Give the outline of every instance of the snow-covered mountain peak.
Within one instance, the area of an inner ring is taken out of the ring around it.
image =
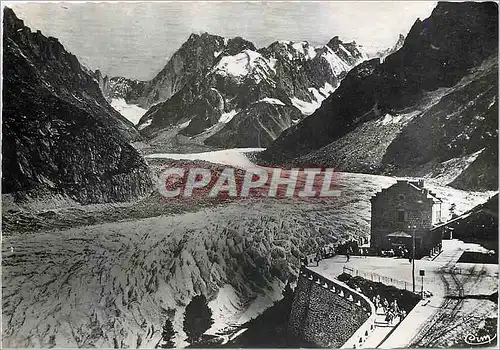
[[[267,47],[260,50],[267,56],[286,61],[294,61],[298,62],[307,61],[313,59],[316,55],[316,48],[310,44],[306,41],[297,42],[281,40],[272,43]]]
[[[268,77],[275,73],[275,60],[267,59],[263,57],[260,53],[250,50],[245,50],[233,56],[223,56],[212,71],[221,76],[230,77],[240,82],[246,77],[250,77],[258,83],[263,78]]]
[[[320,55],[318,56],[326,60],[329,64],[333,73],[336,75],[340,75],[342,72],[346,72],[350,70],[352,68],[349,64],[349,63],[344,60],[335,53],[334,53],[330,47],[326,46],[324,46],[321,51]]]
[[[304,56],[305,59],[308,60],[312,59],[316,56],[316,52],[314,47],[309,44],[308,42],[304,41],[305,42],[301,42],[292,44],[292,47],[299,53]]]
[[[218,146],[269,145],[281,132],[307,115],[312,114],[337,87],[348,71],[367,58],[362,48],[354,42],[345,43],[336,37],[326,45],[317,46],[305,41],[275,41],[266,47],[257,49],[253,43],[240,37],[230,38],[204,33],[193,34],[174,54],[163,70],[149,82],[122,81],[114,78],[107,85],[117,92],[115,98],[123,97],[125,102],[149,109],[141,118],[137,127],[146,138],[156,137],[158,131],[175,127],[183,135],[193,137],[204,134],[202,142]],[[189,125],[180,128],[187,120]],[[239,137],[246,133],[248,137]]]

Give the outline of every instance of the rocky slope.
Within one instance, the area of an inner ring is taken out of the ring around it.
[[[401,175],[435,175],[455,171],[453,176],[448,177],[449,183],[456,178],[462,188],[493,189],[498,186],[496,153],[498,136],[498,60],[498,9],[495,3],[439,3],[430,16],[423,21],[417,20],[410,31],[401,49],[387,57],[382,63],[377,59],[366,61],[351,70],[338,88],[315,113],[297,125],[285,131],[262,155],[263,161],[278,163],[319,163],[332,165],[342,170]],[[488,172],[483,180],[473,176],[484,170]],[[458,162],[462,171],[455,172]],[[465,170],[463,178],[458,177]]]
[[[400,49],[403,45],[405,40],[405,36],[403,34],[399,34],[398,40],[397,40],[395,45],[392,47],[377,52],[372,58],[378,58],[382,61],[388,56],[394,53]]]
[[[347,72],[366,57],[361,47],[354,42],[345,44],[336,36],[327,45],[315,47],[306,42],[295,43],[288,41],[279,41],[259,50],[250,42],[238,37],[230,39],[205,33],[201,35],[193,34],[172,57],[162,71],[150,81],[142,82],[119,77],[109,79],[96,71],[94,75],[108,100],[122,99],[127,103],[150,109],[140,120],[138,127],[153,145],[164,141],[167,130],[175,126],[182,126],[180,134],[190,137],[197,136],[208,145],[226,147],[266,147],[284,130],[314,111],[328,95],[332,93]]]
[[[490,248],[498,251],[498,208],[499,200],[498,193],[489,198],[487,201],[476,206],[457,217],[454,221],[448,225],[454,229],[453,237],[468,242],[477,242],[482,244],[487,247],[483,242],[486,241],[488,246],[495,245]]]
[[[99,83],[105,97],[109,99],[118,98],[124,98],[127,103],[134,104],[146,109],[157,103],[166,101],[188,83],[201,80],[203,76],[214,63],[218,55],[222,53],[230,55],[245,49],[256,50],[253,44],[239,37],[229,39],[205,33],[201,35],[192,34],[188,39],[173,55],[162,70],[151,81],[141,81],[120,77],[103,77],[98,69],[93,75]]]
[[[129,143],[140,139],[140,135],[134,127],[108,104],[94,80],[85,68],[80,65],[76,57],[64,49],[57,39],[43,36],[39,31],[33,32],[20,21],[11,9],[4,7],[3,93],[2,192],[18,195],[38,196],[44,194],[65,196],[82,203],[117,201],[128,200],[147,193],[151,186],[147,164]]]

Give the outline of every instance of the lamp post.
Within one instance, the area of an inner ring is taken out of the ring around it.
[[[424,276],[423,272],[424,272],[422,269],[421,274],[421,299],[425,298],[424,297]]]
[[[415,236],[416,226],[408,226],[409,229],[412,229],[412,290],[414,294],[415,292]]]

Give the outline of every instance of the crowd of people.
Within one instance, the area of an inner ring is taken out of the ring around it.
[[[356,241],[350,241],[339,245],[335,244],[329,244],[325,246],[318,248],[316,252],[308,256],[310,257],[314,257],[313,260],[317,267],[320,261],[325,259],[330,258],[338,254],[345,255],[346,257],[346,261],[347,263],[352,255],[360,254],[360,252]],[[307,266],[310,262],[307,256],[302,258],[302,264]]]
[[[385,320],[391,325],[393,324],[395,320],[399,317],[399,322],[406,317],[406,311],[398,306],[397,300],[395,298],[390,304],[386,298],[382,298],[377,294],[372,298],[372,302],[373,302],[376,308],[377,312],[382,311],[386,316]]]
[[[312,259],[317,266],[321,260],[332,257],[336,255],[346,255],[346,262],[350,261],[350,257],[354,255],[372,256],[395,257],[405,258],[412,262],[413,255],[411,249],[404,245],[399,245],[387,250],[376,249],[363,246],[364,247],[359,246],[357,241],[352,240],[341,244],[329,244],[323,247],[318,248],[316,252],[309,255],[309,262],[310,264]],[[429,256],[432,256],[441,251],[441,244],[439,244],[428,252]],[[422,252],[416,249],[415,254],[415,258],[417,259],[422,256]],[[307,265],[308,258],[304,256],[302,262]]]
[[[412,248],[408,248],[404,245],[400,245],[388,250],[379,250],[375,255],[382,256],[396,257],[407,258],[411,263],[413,255]],[[440,243],[433,248],[428,250],[416,249],[415,252],[415,258],[417,259],[423,256],[427,255],[432,257],[442,251],[442,244]]]
[[[407,315],[407,311],[399,306],[397,299],[381,297],[374,289],[370,287],[370,291],[364,294],[359,285],[354,285],[353,288],[369,297],[374,304],[378,314],[383,313],[388,324],[391,325],[404,319]],[[347,263],[350,259],[350,256],[362,253],[361,252],[356,242],[347,242],[340,245],[329,245],[321,247],[314,253],[307,256],[303,257],[302,262],[305,266],[315,262],[318,267],[320,261],[334,256],[338,254],[345,255]],[[400,246],[395,249],[395,255],[412,259],[411,256],[407,248],[403,246]]]
[[[316,264],[316,266],[319,266],[319,261],[332,257],[336,254],[336,250],[334,246],[332,245],[328,245],[330,246],[325,246],[318,249],[315,254],[314,257],[314,261]],[[307,266],[309,263],[307,256],[306,256],[302,258],[302,264]]]

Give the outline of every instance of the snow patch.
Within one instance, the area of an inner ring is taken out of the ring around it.
[[[183,128],[187,127],[190,123],[192,119],[189,120],[183,123],[178,125],[179,128]]]
[[[322,95],[328,96],[335,91],[335,89],[332,85],[327,82],[326,81],[324,87],[320,88],[319,91]]]
[[[234,56],[224,56],[220,61],[216,67],[217,72],[222,75],[228,75],[236,77],[244,77],[250,73],[251,66],[254,62],[256,57],[250,50],[247,50]]]
[[[341,43],[339,46],[341,50],[345,52],[349,57],[352,57],[352,55]]]
[[[280,105],[281,105],[285,106],[285,102],[284,104],[281,100],[273,98],[272,98],[265,97],[267,98],[264,98],[255,102],[256,103],[263,102],[271,104]]]
[[[143,123],[139,125],[138,126],[138,130],[141,130],[152,124],[152,119],[150,119],[148,120]]]
[[[318,89],[314,88],[308,88],[308,91],[312,93],[314,97],[318,102],[323,100],[325,98],[324,95],[321,94]]]
[[[387,113],[381,121],[379,121],[379,125],[385,126],[389,124],[395,124],[399,123],[401,119],[401,115],[396,115],[394,116]]]
[[[206,333],[215,335],[219,331],[232,324],[235,320],[234,314],[239,316],[244,308],[232,285],[227,284],[219,289],[217,297],[208,304],[212,312],[212,317],[214,321],[211,327]]]
[[[318,89],[313,87],[309,88],[308,87],[308,91],[312,93],[316,101],[310,103],[300,100],[296,99],[296,102],[292,101],[293,104],[302,111],[303,114],[308,115],[312,114],[316,109],[320,107],[323,101],[335,91],[335,89],[332,85],[327,82],[326,81],[324,86]]]
[[[376,121],[375,124],[376,125],[380,127],[389,125],[394,124],[398,124],[403,125],[405,124],[412,119],[420,114],[421,112],[420,110],[416,110],[409,113],[400,114],[396,115],[392,115],[388,113],[382,118]]]
[[[295,97],[292,97],[291,100],[292,104],[302,112],[302,114],[306,115],[307,116],[313,114],[316,109],[320,107],[321,103],[315,102],[317,101],[311,102],[307,102],[299,99]]]
[[[323,53],[321,57],[323,57],[329,64],[334,75],[338,76],[342,73],[349,71],[352,67],[346,62],[339,57],[327,46],[325,46],[326,50],[327,51]]]
[[[488,110],[494,105],[496,101],[496,97],[495,96],[488,106],[487,110],[488,108]]]
[[[305,56],[309,59],[313,59],[316,55],[316,52],[314,47],[312,46],[308,46],[307,51],[307,55]]]
[[[218,121],[220,123],[228,123],[233,119],[236,114],[238,114],[238,111],[234,110],[231,111],[226,113],[223,113],[220,117]]]
[[[445,186],[453,181],[474,162],[477,158],[484,150],[484,148],[480,150],[471,154],[460,157],[450,159],[446,161],[439,164],[437,170],[423,177],[429,179],[433,179],[435,183]]]
[[[269,65],[271,69],[275,72],[276,71],[275,68],[276,67],[277,59],[271,57],[270,59],[269,57]]]
[[[164,159],[171,159],[178,160],[182,159],[189,160],[202,160],[214,163],[244,168],[256,167],[247,157],[244,153],[260,152],[266,149],[262,148],[233,148],[235,149],[231,149],[209,152],[184,154],[170,153],[161,153],[146,155],[145,158]]]
[[[295,50],[304,55],[305,54],[304,47],[304,43],[302,42],[298,43],[294,43],[292,46]]]
[[[134,104],[129,104],[122,98],[112,98],[110,105],[118,112],[128,120],[130,121],[135,125],[137,125],[142,116],[148,111]]]
[[[308,60],[312,59],[316,56],[316,52],[313,46],[310,46],[308,42],[298,42],[300,43],[296,43],[292,44],[293,49],[303,56]]]
[[[251,50],[244,50],[244,51],[233,56],[223,56],[213,71],[222,76],[230,76],[239,80],[249,75],[258,83],[264,78],[270,75],[274,68],[275,61],[271,62],[265,59],[263,56],[256,52]]]

